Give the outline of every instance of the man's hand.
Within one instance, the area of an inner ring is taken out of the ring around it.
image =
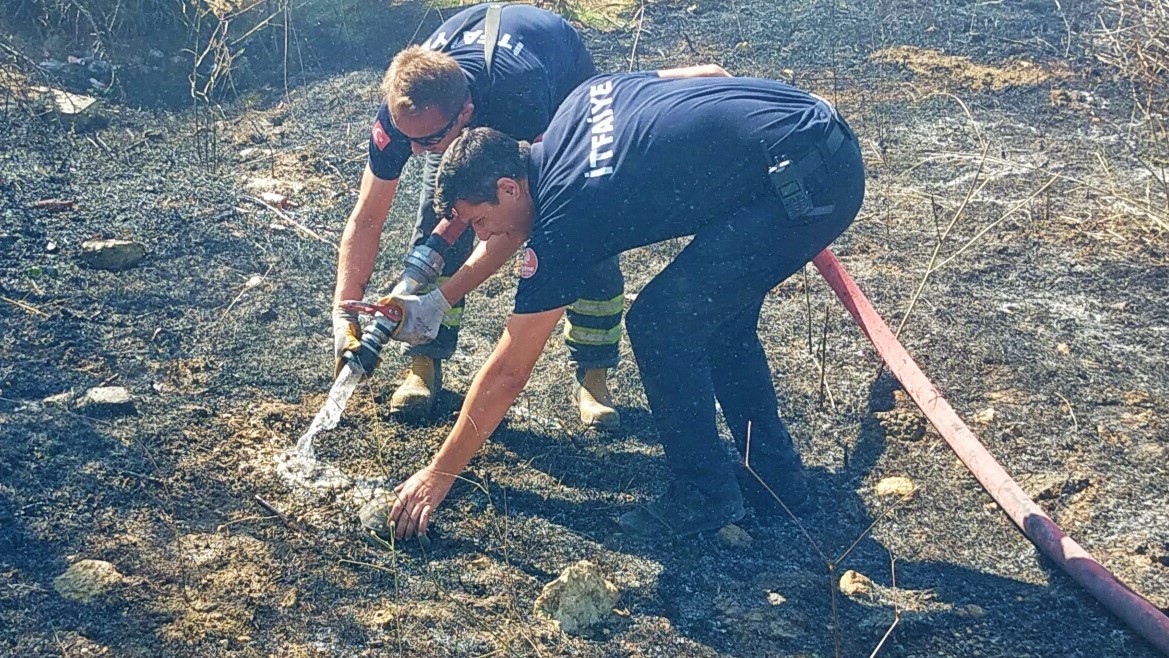
[[[446,497],[455,479],[454,475],[439,473],[430,466],[417,472],[406,481],[395,488],[397,497],[391,509],[389,518],[393,526],[396,539],[425,535],[433,513]]]
[[[403,317],[393,336],[396,340],[412,345],[420,345],[434,340],[438,333],[443,316],[451,307],[441,290],[437,289],[423,296],[407,295],[392,295],[378,302],[379,304],[395,306],[401,310]]]
[[[347,310],[338,306],[333,308],[332,322],[334,337],[334,355],[335,359],[334,380],[339,375],[344,364],[342,357],[348,351],[355,351],[360,349],[360,339],[362,331],[356,312]]]

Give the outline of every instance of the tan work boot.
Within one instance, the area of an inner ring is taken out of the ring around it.
[[[577,378],[578,384],[574,392],[574,397],[579,405],[581,420],[585,426],[609,429],[617,428],[620,424],[620,414],[612,405],[610,394],[607,385],[607,369],[601,368],[586,370],[582,378],[578,373]]]
[[[406,378],[393,394],[390,401],[390,413],[414,416],[424,416],[429,414],[442,384],[441,361],[424,356],[414,356],[406,374]]]

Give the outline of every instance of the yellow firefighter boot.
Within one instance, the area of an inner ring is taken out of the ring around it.
[[[575,390],[575,398],[579,405],[581,421],[585,426],[606,429],[614,429],[620,425],[620,413],[613,407],[607,384],[607,369],[600,368],[587,370],[582,377],[578,375],[578,384]]]
[[[406,374],[406,378],[393,394],[390,401],[390,413],[418,417],[429,415],[442,384],[441,361],[424,356],[414,356]]]

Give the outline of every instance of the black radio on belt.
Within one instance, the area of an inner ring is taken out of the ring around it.
[[[768,176],[774,188],[789,219],[794,220],[802,217],[811,211],[813,207],[812,201],[802,181],[802,177],[798,174],[791,160],[772,156],[768,150],[765,142],[761,142],[768,162]]]

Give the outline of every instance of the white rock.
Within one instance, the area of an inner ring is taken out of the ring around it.
[[[110,414],[133,413],[134,409],[133,399],[125,388],[114,386],[108,387],[97,387],[89,389],[77,402],[77,408],[93,414]]]
[[[723,545],[732,548],[743,548],[748,546],[754,541],[750,534],[740,527],[734,524],[728,524],[720,529],[717,534],[720,541]]]
[[[98,269],[117,271],[127,269],[136,265],[146,256],[146,248],[140,243],[124,240],[91,240],[83,243],[80,256],[82,261],[89,266]]]
[[[909,494],[915,490],[916,486],[912,480],[906,477],[900,476],[895,476],[882,479],[875,487],[874,491],[877,496],[896,496],[901,497]]]
[[[103,596],[124,580],[124,576],[118,572],[114,565],[106,561],[86,559],[73,564],[62,574],[54,580],[54,588],[62,597],[79,602],[89,602]]]
[[[841,577],[839,583],[839,588],[841,592],[847,596],[864,596],[871,595],[873,591],[873,583],[868,577],[853,570],[847,570]]]
[[[534,604],[534,611],[538,616],[556,621],[565,633],[579,633],[608,616],[620,597],[618,588],[604,579],[595,565],[588,561],[583,560],[565,569],[558,579],[546,585]]]

